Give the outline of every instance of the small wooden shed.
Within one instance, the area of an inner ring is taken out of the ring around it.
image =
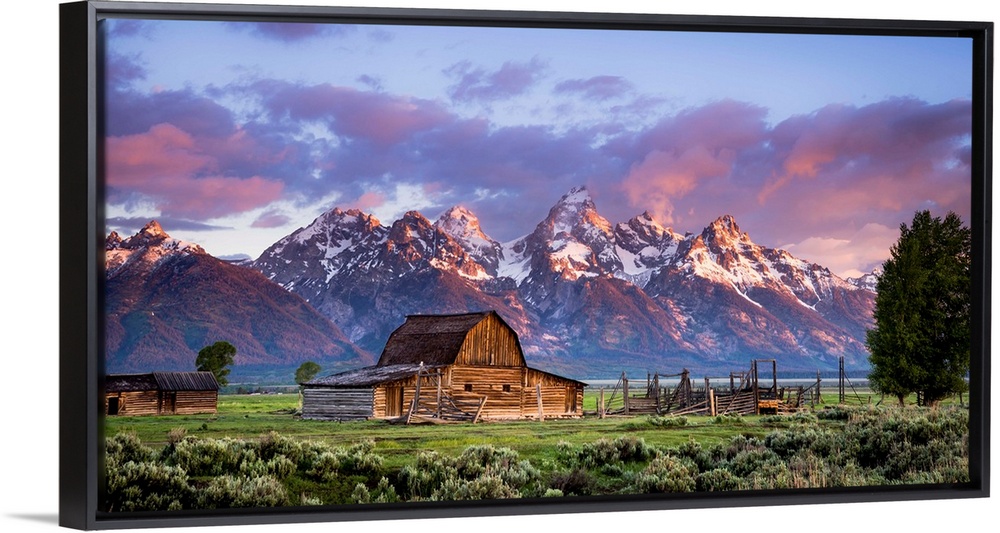
[[[372,366],[315,379],[303,385],[303,418],[341,420],[379,418],[391,419],[415,415],[433,418],[465,418],[502,419],[572,417],[581,417],[585,383],[528,367],[516,332],[494,311],[451,315],[412,315],[391,334],[377,364]]]
[[[154,372],[142,374],[110,374],[105,377],[105,413],[110,416],[184,414],[201,414],[217,412],[219,384],[211,372]]]

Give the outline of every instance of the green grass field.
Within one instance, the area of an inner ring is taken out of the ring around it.
[[[105,433],[108,437],[121,432],[135,433],[144,444],[156,446],[166,444],[170,430],[181,428],[189,435],[201,438],[256,438],[272,431],[291,438],[317,440],[328,444],[342,446],[373,438],[376,452],[385,456],[390,467],[411,463],[419,452],[430,450],[454,456],[470,445],[487,444],[512,448],[528,459],[547,458],[561,440],[576,445],[592,442],[603,437],[612,438],[626,434],[641,437],[650,445],[676,446],[692,440],[707,445],[723,442],[735,435],[762,436],[773,429],[785,427],[781,422],[761,423],[761,417],[749,416],[738,419],[727,419],[725,424],[717,423],[713,417],[689,416],[684,426],[663,427],[646,423],[650,417],[612,417],[601,419],[591,415],[581,419],[527,420],[522,421],[416,425],[398,425],[379,420],[340,422],[304,420],[292,414],[299,407],[299,396],[295,394],[265,394],[261,395],[220,395],[217,413],[212,415],[109,417],[105,419]],[[596,404],[593,395],[588,394],[584,410],[594,410]],[[837,424],[827,420],[824,424]]]
[[[468,423],[401,425],[379,420],[342,422],[304,420],[295,415],[299,405],[298,394],[221,395],[217,414],[190,416],[108,417],[105,422],[109,487],[105,508],[115,510],[302,505],[547,496],[795,488],[921,483],[954,483],[968,480],[967,411],[960,408],[866,407],[878,401],[858,394],[852,407],[835,406],[836,393],[797,414],[760,416],[617,417]]]
[[[726,441],[736,435],[761,437],[774,430],[789,427],[780,417],[745,416],[738,419],[726,418],[723,424],[708,416],[688,416],[685,425],[667,427],[651,424],[645,416],[599,418],[590,415],[581,419],[527,420],[520,421],[419,425],[399,425],[380,420],[340,422],[304,420],[294,415],[299,405],[299,395],[293,394],[220,395],[217,413],[212,415],[111,417],[105,419],[105,435],[111,436],[121,432],[135,433],[146,445],[161,446],[168,442],[168,435],[172,430],[183,429],[187,435],[203,438],[230,438],[253,439],[272,431],[291,438],[314,440],[336,446],[344,446],[374,439],[376,452],[384,456],[388,467],[395,468],[412,463],[421,451],[435,451],[448,455],[457,455],[468,446],[482,444],[510,447],[529,460],[550,459],[560,441],[577,445],[625,435],[640,437],[650,445],[673,447],[691,441],[707,446]],[[867,405],[879,403],[880,397],[867,390],[849,391],[845,405]],[[837,405],[839,398],[835,390],[822,394],[823,402],[807,408],[814,411]],[[588,390],[584,400],[584,412],[595,412],[598,392]],[[835,428],[840,422],[825,420],[820,425]],[[957,405],[958,397],[946,402]],[[907,403],[914,404],[916,398],[909,398]],[[893,404],[896,399],[885,399]]]

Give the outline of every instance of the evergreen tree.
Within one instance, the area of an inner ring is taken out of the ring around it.
[[[926,405],[932,405],[952,394],[965,391],[967,387],[964,379],[968,372],[971,334],[971,231],[962,225],[960,218],[950,211],[944,219],[932,217],[929,211],[916,212],[910,228],[903,223],[899,240],[891,249],[891,256],[883,265],[883,271],[878,281],[874,315],[875,327],[866,334],[872,369],[869,379],[875,391],[896,397],[901,405],[906,394],[918,392]]]
[[[197,371],[208,371],[213,373],[220,386],[224,386],[228,384],[227,376],[230,372],[229,366],[233,364],[234,358],[237,352],[236,348],[228,342],[224,341],[218,341],[211,345],[205,347],[200,350],[196,359]]]

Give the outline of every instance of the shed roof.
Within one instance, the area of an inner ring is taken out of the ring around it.
[[[105,390],[108,392],[132,392],[154,390],[159,390],[153,374],[149,373],[147,374],[110,374],[105,377]]]
[[[421,368],[421,364],[395,364],[397,365],[371,366],[343,372],[320,378],[316,378],[302,385],[309,387],[350,388],[371,387],[415,376]],[[586,383],[534,368],[527,367],[527,370],[544,374],[568,382],[585,385]],[[424,365],[425,369],[441,368],[439,366],[430,366]]]
[[[494,314],[503,324],[507,324],[493,311],[446,315],[409,315],[404,323],[391,334],[378,362],[378,366],[404,364],[447,365],[454,363],[470,330],[489,316]]]
[[[219,385],[213,373],[209,372],[153,372],[142,374],[110,374],[105,377],[105,391],[110,392],[133,392],[147,390],[176,391],[215,391],[219,390]]]
[[[154,372],[153,374],[161,390],[174,391],[197,391],[218,390],[220,387],[213,373],[211,372]]]
[[[373,366],[347,371],[316,379],[306,382],[303,386],[312,387],[352,388],[357,387],[369,387],[414,376],[420,369],[420,364],[397,364],[395,365]]]

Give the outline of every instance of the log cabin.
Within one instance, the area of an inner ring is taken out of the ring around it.
[[[516,332],[494,311],[451,315],[410,315],[390,336],[376,365],[315,379],[303,385],[303,418],[331,420],[424,418],[461,420],[581,417],[585,383],[528,367]]]
[[[153,372],[142,374],[110,374],[105,377],[105,414],[112,416],[186,414],[217,413],[219,383],[211,372]]]

